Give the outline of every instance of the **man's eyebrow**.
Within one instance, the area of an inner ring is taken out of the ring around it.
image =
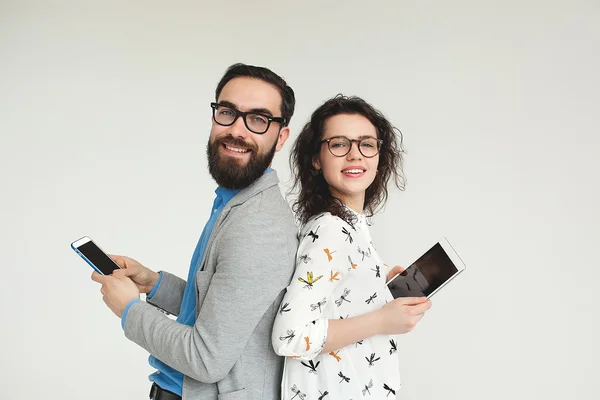
[[[220,101],[216,104],[219,104],[225,106],[229,108],[232,108],[237,110],[237,106],[229,101],[223,100],[224,101]]]
[[[246,112],[265,114],[269,116],[273,116],[273,114],[269,109],[265,108],[254,108],[249,110]],[[239,110],[235,104],[229,101],[225,100],[224,100],[217,103],[224,106],[235,109],[239,111]]]
[[[264,114],[271,116],[273,116],[273,114],[269,109],[263,108],[254,108],[248,111],[250,112]]]

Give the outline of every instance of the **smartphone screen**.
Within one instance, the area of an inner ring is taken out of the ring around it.
[[[98,271],[106,275],[110,275],[115,270],[121,268],[107,255],[89,238],[85,238],[73,243],[72,247],[79,253],[82,258]]]
[[[448,249],[450,245],[444,247],[438,242],[402,273],[393,278],[388,284],[391,293],[394,298],[403,297],[419,297],[423,296],[430,297],[446,283],[464,269],[464,264],[456,265],[453,259],[457,260],[457,255],[453,254],[449,255],[444,248]]]

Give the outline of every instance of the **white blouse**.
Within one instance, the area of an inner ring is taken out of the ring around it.
[[[396,391],[400,388],[399,363],[395,336],[378,335],[325,354],[319,355],[326,343],[329,319],[341,319],[361,315],[378,309],[393,299],[385,283],[389,268],[382,263],[373,246],[366,218],[360,214],[356,214],[358,222],[353,226],[327,212],[313,217],[301,230],[295,273],[279,309],[274,326],[272,341],[276,353],[286,357],[282,385],[282,400],[341,400],[367,398],[378,399],[389,398],[394,399]]]

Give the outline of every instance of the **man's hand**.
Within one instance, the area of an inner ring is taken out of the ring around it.
[[[115,255],[108,255],[123,269],[113,271],[112,275],[117,278],[128,277],[136,284],[140,293],[150,293],[155,285],[159,278],[160,274],[149,269],[133,259],[125,256]]]
[[[102,284],[101,291],[103,295],[103,300],[106,304],[113,312],[116,315],[121,318],[126,306],[134,299],[139,298],[140,293],[135,283],[129,278],[125,276],[117,277],[110,275],[102,275],[94,271],[92,275],[92,280]]]

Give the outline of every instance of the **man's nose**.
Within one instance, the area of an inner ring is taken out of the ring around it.
[[[233,125],[230,126],[229,132],[233,137],[245,139],[246,138],[250,135],[252,134],[247,128],[245,124],[244,119],[241,115],[236,120]]]

